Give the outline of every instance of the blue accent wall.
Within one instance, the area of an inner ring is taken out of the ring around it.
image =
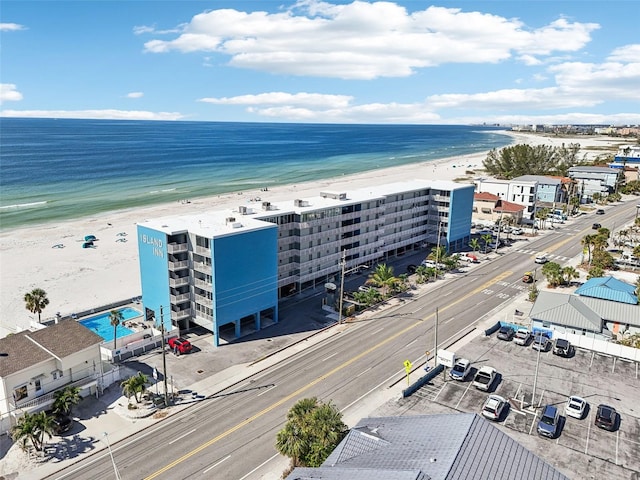
[[[277,239],[277,225],[272,225],[259,230],[214,238],[212,242],[213,288],[213,307],[215,322],[217,327],[236,321],[246,316],[258,314],[262,310],[277,307],[278,252]]]
[[[166,330],[171,330],[170,297],[168,266],[167,235],[163,232],[159,232],[150,228],[138,225],[137,234],[141,282],[142,295],[144,307],[154,309],[156,318],[156,325],[159,325],[160,317],[160,306],[164,306],[164,325]]]
[[[457,250],[465,243],[469,242],[471,226],[475,186],[471,184],[467,187],[455,189],[451,191],[449,222],[447,233],[447,237],[449,244],[453,244],[451,247]]]

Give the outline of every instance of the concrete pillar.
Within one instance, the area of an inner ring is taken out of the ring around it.
[[[261,329],[260,312],[258,312],[254,314],[255,326],[256,331],[258,331]]]
[[[239,319],[234,322],[235,326],[235,336],[236,338],[240,338],[241,334],[241,320]]]

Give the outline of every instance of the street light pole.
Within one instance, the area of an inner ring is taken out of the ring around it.
[[[121,480],[113,455],[108,438],[108,434],[106,432],[102,432],[105,439],[110,457],[113,467],[115,475],[116,480]]]
[[[439,254],[440,242],[441,230],[442,222],[440,221],[438,225],[437,236],[436,260],[436,265],[434,271],[434,281],[438,280],[437,279],[438,268],[439,262]]]
[[[161,304],[160,309],[160,324],[162,349],[163,369],[164,398],[165,402],[165,407],[169,406],[168,396],[167,375],[166,359],[165,336],[165,330],[163,318],[163,307]]]
[[[436,307],[435,316],[435,322],[434,343],[434,366],[437,367],[438,363],[437,351],[438,347],[438,307]]]
[[[338,320],[338,324],[342,324],[343,295],[344,297],[344,282],[346,262],[346,250],[343,250],[341,261],[341,277],[340,290],[339,305]]]
[[[540,333],[538,337],[539,338],[536,365],[533,387],[532,395],[532,399],[531,403],[532,407],[534,407],[535,399],[536,388],[538,375],[540,359],[540,355],[542,343],[541,341],[542,339],[542,334]]]

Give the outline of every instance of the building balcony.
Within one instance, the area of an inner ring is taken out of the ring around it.
[[[193,270],[205,274],[211,274],[212,271],[211,266],[201,262],[194,262],[193,265]]]
[[[171,254],[186,252],[188,251],[188,243],[179,243],[181,244],[174,243],[171,243],[167,244],[167,252]]]
[[[172,287],[178,287],[182,286],[189,285],[189,275],[184,277],[170,278],[169,281],[169,285]]]
[[[172,271],[188,268],[189,264],[189,260],[185,260],[181,261],[170,261],[168,262],[169,270]]]
[[[211,250],[208,248],[196,245],[193,251],[198,254],[207,257],[211,258]]]
[[[175,295],[170,295],[171,303],[175,304],[190,300],[190,295],[188,292],[186,293]]]
[[[182,309],[184,310],[173,311],[172,309],[171,316],[172,321],[176,321],[189,317],[191,314],[191,309]]]
[[[212,287],[211,283],[201,279],[196,278],[195,280],[194,278],[194,284],[195,286],[203,289],[209,291],[211,291]]]

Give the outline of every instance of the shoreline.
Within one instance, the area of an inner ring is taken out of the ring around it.
[[[379,169],[333,178],[305,182],[293,185],[270,186],[268,191],[251,190],[191,199],[188,204],[181,201],[113,211],[65,221],[20,227],[0,232],[0,260],[1,264],[0,287],[0,300],[4,316],[0,323],[0,337],[19,328],[25,329],[37,316],[26,310],[23,298],[25,294],[35,288],[43,288],[51,302],[42,313],[42,319],[54,317],[57,312],[66,315],[141,295],[136,234],[136,224],[146,219],[190,213],[197,211],[232,209],[255,197],[275,203],[297,197],[304,198],[318,196],[323,189],[348,191],[366,186],[398,182],[411,178],[450,180],[481,175],[482,163],[489,151]],[[522,143],[558,146],[564,143],[581,143],[581,153],[591,153],[589,147],[615,145],[618,139],[611,137],[556,137],[519,132],[503,131],[513,139],[510,145]],[[82,248],[85,235],[95,235],[98,239],[95,243],[96,248]],[[466,175],[466,170],[474,170],[474,175]]]

